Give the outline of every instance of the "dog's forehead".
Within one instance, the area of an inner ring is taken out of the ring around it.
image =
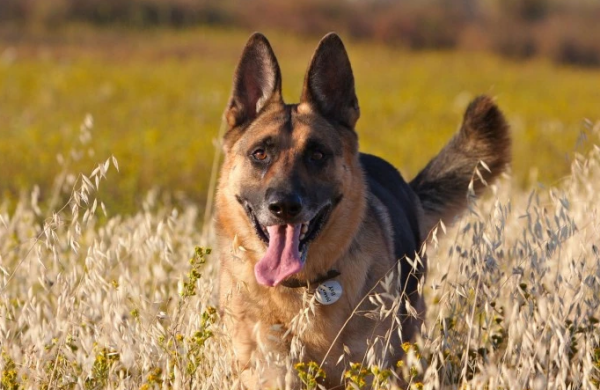
[[[342,143],[338,132],[333,125],[318,114],[310,110],[302,109],[297,105],[290,104],[282,106],[274,110],[270,110],[261,114],[247,130],[240,147],[252,146],[247,143],[268,139],[280,145],[286,145],[294,148],[302,147],[309,142],[313,141],[318,141],[333,148],[339,148]]]

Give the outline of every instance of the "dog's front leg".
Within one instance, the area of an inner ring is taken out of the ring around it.
[[[255,306],[248,305],[247,298],[236,289],[228,293],[221,291],[221,306],[224,310],[222,314],[227,333],[231,336],[235,360],[240,370],[240,379],[246,389],[295,389],[299,387],[294,380],[294,377],[286,378],[288,371],[294,372],[289,357],[290,344],[284,338],[285,329],[277,324],[273,326],[260,319],[260,313],[254,312]],[[222,286],[234,285],[225,280]]]
[[[299,389],[300,383],[293,367],[293,363],[289,354],[290,345],[283,338],[283,331],[278,327],[269,327],[265,323],[241,320],[237,329],[232,335],[234,341],[236,357],[242,368],[241,379],[245,387],[250,390],[259,389]]]

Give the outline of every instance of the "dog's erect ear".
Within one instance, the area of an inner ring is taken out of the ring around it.
[[[249,39],[245,47],[234,75],[233,90],[225,114],[229,129],[249,122],[256,118],[260,111],[270,103],[277,101],[282,102],[281,89],[281,75],[279,65],[271,47],[265,36],[259,33],[254,33]]]
[[[309,103],[328,119],[353,128],[360,114],[357,98],[355,92],[354,79],[349,59],[340,37],[334,33],[328,33],[321,41],[314,54],[306,74],[300,103]]]

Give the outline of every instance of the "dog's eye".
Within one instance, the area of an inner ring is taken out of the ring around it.
[[[322,152],[318,151],[313,151],[310,156],[311,160],[316,161],[322,160],[324,158],[324,154]]]
[[[259,148],[252,153],[253,158],[258,161],[264,161],[268,156],[265,150],[261,148]]]

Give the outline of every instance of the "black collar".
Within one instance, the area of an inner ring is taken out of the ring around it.
[[[285,287],[292,288],[311,287],[309,286],[317,285],[341,275],[339,271],[333,269],[328,271],[325,275],[320,275],[315,279],[311,281],[302,281],[298,279],[292,278],[287,279],[281,282],[280,284]]]

